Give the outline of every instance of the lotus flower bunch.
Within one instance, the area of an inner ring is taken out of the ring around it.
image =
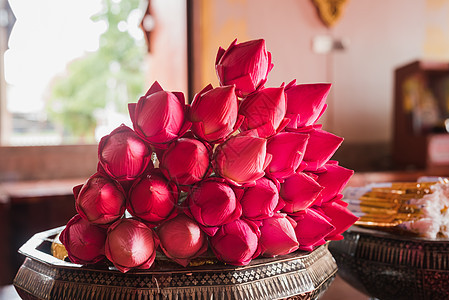
[[[279,87],[265,87],[267,77],[273,66],[264,39],[239,43],[235,40],[227,49],[219,49],[215,65],[220,85],[216,87],[208,85],[187,104],[182,93],[164,90],[158,82],[153,83],[146,94],[128,107],[133,128],[122,125],[101,139],[98,149],[98,170],[83,184],[74,188],[75,204],[78,213],[67,225],[60,238],[73,262],[85,264],[109,261],[120,271],[151,268],[157,255],[163,255],[186,267],[192,260],[208,252],[224,263],[235,265],[246,265],[259,256],[273,257],[288,254],[297,250],[310,251],[330,240],[342,239],[342,233],[357,220],[342,200],[341,192],[354,172],[330,160],[344,139],[322,129],[317,122],[326,109],[325,101],[331,87],[329,83],[297,84],[294,80]]]

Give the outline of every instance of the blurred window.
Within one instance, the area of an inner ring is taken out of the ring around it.
[[[147,50],[144,34],[139,27],[149,1],[137,0],[44,0],[34,1],[12,0],[0,0],[4,12],[10,10],[15,18],[5,20],[4,13],[0,13],[0,22],[2,26],[2,43],[8,41],[7,47],[2,46],[4,76],[1,81],[1,144],[7,146],[78,144],[96,143],[100,137],[108,133],[122,123],[130,125],[127,109],[127,102],[135,102],[144,91],[145,57]]]

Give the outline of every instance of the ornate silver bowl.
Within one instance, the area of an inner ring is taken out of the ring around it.
[[[328,247],[337,262],[340,276],[351,285],[360,291],[375,298],[396,300],[405,299],[409,300],[414,299],[449,299],[449,239],[432,239],[396,234],[353,226],[343,234],[344,240],[331,242]]]
[[[317,299],[323,294],[334,278],[337,271],[337,266],[326,244],[311,252],[297,252],[277,258],[264,259],[255,259],[249,265],[241,267],[226,265],[218,262],[185,268],[158,258],[150,270],[139,270],[122,273],[107,265],[87,267],[64,261],[51,255],[51,246],[56,236],[64,227],[60,227],[37,234],[18,250],[26,257],[14,280],[14,286],[23,299],[182,299]]]

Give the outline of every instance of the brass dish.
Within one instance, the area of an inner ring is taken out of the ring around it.
[[[427,300],[432,299],[449,299],[449,239],[432,239],[406,235],[395,234],[377,230],[353,226],[343,234],[344,240],[331,242],[328,247],[337,262],[340,276],[351,285],[360,291],[370,296],[384,300],[417,299]]]
[[[51,255],[51,247],[56,236],[65,227],[59,227],[35,235],[18,250],[26,257],[14,280],[14,286],[23,299],[182,299],[319,299],[335,277],[337,266],[326,244],[311,252],[297,252],[277,258],[254,259],[249,265],[241,267],[227,265],[217,262],[213,265],[207,264],[195,267],[184,268],[175,264],[168,264],[166,260],[158,260],[150,270],[136,270],[124,274],[109,266],[83,266],[64,261]]]

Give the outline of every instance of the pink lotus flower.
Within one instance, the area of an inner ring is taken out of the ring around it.
[[[242,209],[240,204],[233,189],[220,178],[211,177],[200,182],[192,187],[187,198],[183,204],[186,208],[186,213],[194,218],[201,226],[204,231],[209,235],[214,235],[220,226],[233,221],[240,217],[242,213]]]
[[[307,146],[306,151],[304,155],[303,160],[307,165],[305,169],[307,171],[316,171],[323,167],[326,162],[330,159],[339,147],[343,141],[343,138],[337,136],[331,133],[327,132],[316,126],[312,127],[294,130],[294,132],[309,134],[310,135]]]
[[[298,128],[313,125],[320,117],[324,112],[327,106],[325,102],[331,88],[331,84],[324,83],[312,84],[301,84],[297,85],[294,80],[286,86],[285,90],[287,101],[286,117],[290,119],[289,128]]]
[[[159,240],[154,231],[146,226],[145,224],[133,219],[127,219],[125,218],[117,221],[109,227],[105,245],[105,252],[106,256],[114,265],[118,270],[124,273],[132,269],[147,269],[151,267],[155,259],[156,254],[156,250],[159,245]]]
[[[165,255],[169,258],[185,267],[190,263],[191,259],[195,258],[207,251],[208,245],[207,237],[194,220],[183,214],[179,214],[174,218],[167,221],[158,227],[157,231],[160,241],[160,245]]]
[[[230,182],[236,185],[254,184],[256,180],[266,175],[264,171],[271,160],[272,156],[266,153],[267,140],[254,135],[254,132],[248,132],[231,137],[225,142],[219,145],[215,150],[214,157],[212,162],[215,172],[219,175],[225,178]]]
[[[272,136],[284,128],[290,120],[284,119],[286,110],[286,102],[284,88],[280,87],[281,88],[263,88],[245,98],[242,102],[239,109],[239,113],[245,117],[241,126],[242,130],[248,130],[253,129],[257,130],[259,136],[264,138]]]
[[[216,70],[219,80],[221,86],[230,85],[236,85],[236,91],[238,96],[243,97],[263,86],[267,79],[267,76],[273,67],[271,60],[271,53],[266,50],[265,40],[259,39],[237,44],[237,40],[233,41],[227,50],[220,47],[218,51],[215,64]]]
[[[240,266],[249,264],[251,260],[260,255],[261,249],[258,241],[260,236],[260,230],[252,221],[238,219],[230,223],[221,226],[219,230],[210,240],[211,247],[214,253],[219,260],[232,265],[236,265]]]
[[[267,145],[267,153],[271,154],[273,158],[265,171],[275,178],[282,180],[296,173],[302,162],[306,149],[309,137],[309,135],[292,132],[281,132],[269,139]]]
[[[86,220],[97,225],[109,225],[122,217],[125,211],[125,207],[126,197],[122,188],[118,182],[99,173],[95,173],[82,185],[74,187],[75,203],[77,212]]]
[[[281,214],[277,213],[272,217],[263,220],[260,228],[261,234],[259,241],[262,249],[262,256],[273,257],[280,255],[285,255],[293,252],[297,250],[299,246],[295,231],[296,222],[285,214]]]
[[[192,131],[201,139],[213,143],[218,143],[223,141],[231,134],[239,128],[243,120],[243,116],[238,114],[238,100],[235,93],[235,86],[226,86],[214,88],[210,85],[209,85],[196,95],[191,105],[189,116],[190,120],[192,123]]]
[[[70,219],[65,228],[61,233],[59,238],[60,240],[67,250],[70,261],[77,264],[94,264],[104,259],[104,248],[106,237],[106,229],[94,225],[85,220],[80,215],[76,215]]]
[[[316,182],[312,177],[302,172],[299,172],[289,177],[281,184],[280,195],[281,199],[285,202],[285,206],[283,207],[282,211],[288,213],[294,213],[306,209],[314,203],[319,197],[323,187]]]
[[[243,196],[240,201],[243,211],[242,215],[246,218],[254,220],[259,220],[274,216],[275,211],[280,210],[279,199],[279,187],[273,181],[264,177],[257,180],[255,186],[252,186],[245,189]]]
[[[104,136],[100,141],[98,149],[99,162],[106,174],[117,180],[134,180],[144,172],[148,166],[152,169],[151,155],[151,151],[143,140],[130,128],[122,124],[108,135]]]
[[[321,194],[322,200],[324,202],[329,202],[342,191],[351,177],[354,173],[354,171],[340,166],[336,164],[332,163],[327,163],[324,167],[325,170],[323,172],[317,173],[318,176],[316,181],[324,188]]]
[[[209,169],[210,159],[209,149],[201,142],[199,140],[187,138],[181,138],[170,144],[170,145],[163,155],[160,164],[160,168],[166,176],[178,184],[183,185],[191,185],[201,180],[206,176]]]
[[[184,97],[182,93],[164,91],[156,81],[144,96],[140,98],[137,103],[132,103],[128,105],[131,120],[136,133],[145,140],[154,145],[162,148],[166,147],[164,144],[168,143],[183,135],[191,126],[190,122],[185,120],[185,115],[186,107]]]
[[[300,246],[299,247],[300,250],[313,251],[314,247],[324,244],[325,242],[324,238],[335,231],[335,227],[330,223],[330,219],[316,211],[315,209],[309,208],[302,212],[294,215],[293,218],[296,221],[297,225],[295,229],[296,236]]]
[[[359,218],[354,215],[350,210],[346,208],[347,204],[341,200],[329,201],[331,202],[324,203],[319,207],[319,211],[323,213],[330,218],[330,223],[335,227],[335,231],[329,234],[324,238],[327,240],[339,240],[343,239],[342,233],[355,223]]]
[[[175,208],[178,200],[178,191],[176,186],[174,183],[170,182],[159,172],[155,169],[154,171],[136,181],[133,185],[130,190],[127,204],[127,208],[131,215],[145,222],[149,226],[156,226],[165,220],[171,218],[176,212]]]

